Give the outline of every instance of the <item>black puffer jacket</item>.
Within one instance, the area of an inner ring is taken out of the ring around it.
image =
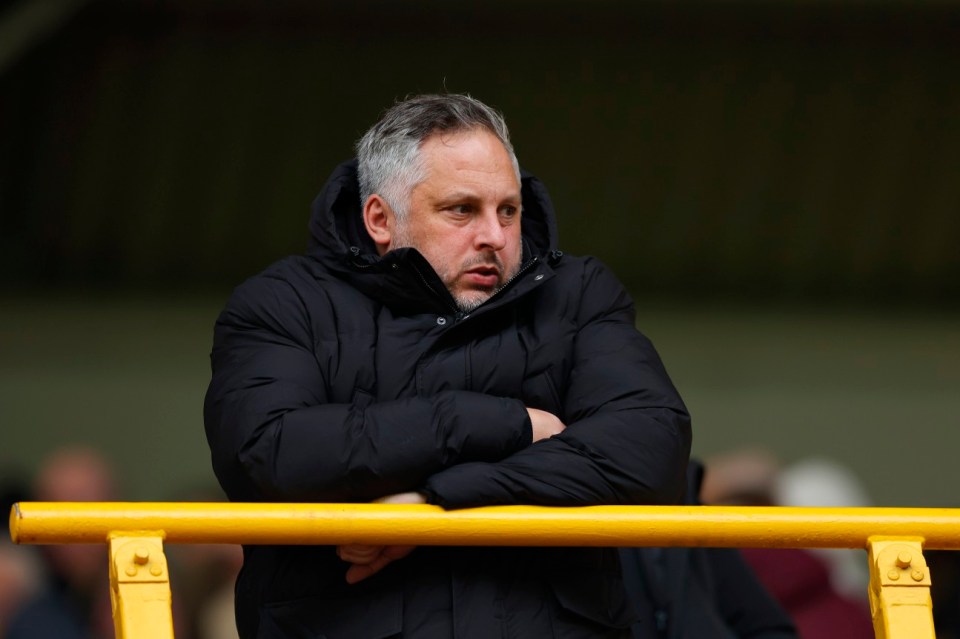
[[[595,259],[565,256],[556,250],[555,221],[547,194],[535,177],[523,176],[523,267],[506,287],[468,316],[458,312],[448,291],[418,251],[404,248],[379,257],[361,222],[354,161],[338,168],[316,201],[310,227],[314,239],[307,255],[284,259],[237,288],[216,324],[212,360],[213,376],[205,402],[205,423],[216,475],[232,501],[362,502],[398,492],[419,491],[444,508],[505,504],[576,505],[673,503],[681,498],[690,443],[689,417],[650,342],[635,330],[632,303],[613,275]],[[237,615],[241,637],[480,637],[620,637],[633,618],[624,600],[616,549],[422,548],[354,587],[344,583],[345,566],[330,547],[245,547],[245,563],[237,587]],[[531,427],[525,406],[551,411],[569,426],[561,435],[531,445]]]

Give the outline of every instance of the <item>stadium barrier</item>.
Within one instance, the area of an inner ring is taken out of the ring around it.
[[[117,639],[173,639],[170,580],[163,543],[205,544],[379,544],[517,546],[647,546],[813,548],[866,548],[870,571],[869,597],[876,639],[926,639],[935,638],[930,591],[931,577],[922,550],[960,550],[960,509],[912,508],[816,508],[705,506],[602,506],[567,508],[524,506],[489,507],[448,511],[427,505],[242,503],[64,502],[19,502],[10,511],[11,540],[20,544],[104,543],[108,545],[111,595]]]

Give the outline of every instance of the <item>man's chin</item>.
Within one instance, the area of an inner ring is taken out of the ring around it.
[[[473,290],[454,294],[454,298],[460,311],[467,313],[471,312],[477,308],[489,299],[495,294],[496,289],[488,291],[484,290]]]

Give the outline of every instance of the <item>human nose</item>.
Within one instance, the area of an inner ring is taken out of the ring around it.
[[[506,241],[506,234],[498,214],[496,210],[489,210],[478,216],[477,223],[478,227],[475,237],[475,244],[479,249],[488,248],[496,251],[504,248]]]

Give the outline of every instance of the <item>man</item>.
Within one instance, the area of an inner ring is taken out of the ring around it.
[[[533,176],[521,175],[502,116],[468,95],[419,96],[394,105],[360,140],[357,159],[336,169],[314,204],[309,254],[282,260],[237,289],[217,322],[212,357],[213,378],[205,402],[206,430],[217,476],[232,501],[360,502],[378,500],[436,504],[448,509],[501,504],[578,505],[673,503],[681,499],[690,444],[689,417],[651,344],[635,330],[632,302],[612,274],[594,259],[567,256],[558,251],[554,213],[545,189]],[[248,547],[237,587],[237,619],[241,638],[288,637],[628,637],[633,615],[623,589],[617,550],[610,548]]]

